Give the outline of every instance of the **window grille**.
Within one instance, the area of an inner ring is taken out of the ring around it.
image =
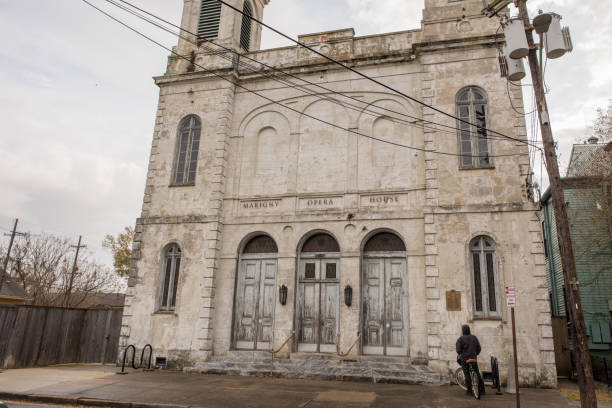
[[[177,141],[178,145],[176,153],[174,177],[172,182],[176,185],[191,184],[195,182],[198,155],[201,129],[201,121],[195,116],[191,115],[183,119],[179,126]]]
[[[214,39],[218,37],[219,26],[221,13],[221,3],[215,0],[202,0],[197,35],[198,43],[207,40]]]
[[[181,257],[181,248],[176,244],[171,244],[166,247],[164,254],[162,279],[160,290],[158,311],[173,311],[175,307]]]
[[[460,166],[463,168],[486,168],[492,166],[490,154],[489,138],[487,133],[488,123],[488,104],[485,92],[478,88],[474,87],[469,87],[459,92],[456,97],[457,117],[461,119],[458,123],[458,140],[460,155]]]
[[[253,10],[250,2],[247,0],[244,3],[242,23],[241,29],[240,40],[240,45],[244,50],[249,51],[250,49],[251,34],[252,28],[252,20],[248,17],[253,15]]]
[[[308,253],[317,252],[321,253],[330,252],[340,252],[339,246],[337,242],[334,238],[327,234],[323,233],[319,233],[309,238],[304,244],[302,248],[302,252]]]
[[[483,318],[499,316],[499,302],[497,288],[498,284],[497,280],[496,263],[496,248],[495,244],[491,238],[484,236],[480,236],[473,239],[470,245],[470,261],[472,280],[473,304],[474,316]]]

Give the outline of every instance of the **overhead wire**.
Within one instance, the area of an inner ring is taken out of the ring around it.
[[[479,158],[483,155],[469,155],[446,152],[406,145],[364,134],[353,129],[343,127],[334,123],[324,120],[290,107],[257,92],[249,89],[237,82],[230,79],[199,64],[187,57],[178,53],[172,49],[167,47],[150,37],[127,24],[91,3],[89,0],[81,0],[85,3],[119,24],[156,45],[162,48],[181,59],[185,60],[207,72],[248,92],[258,96],[272,103],[309,118],[339,129],[370,139],[384,143],[422,152],[450,156]],[[485,155],[484,157],[492,158],[495,157],[511,157],[523,154],[520,153],[513,153],[515,154],[491,155]]]
[[[452,132],[446,130],[419,125],[415,122],[423,122],[434,123],[410,115],[364,102],[356,98],[335,91],[278,69],[239,53],[235,50],[221,45],[208,40],[204,41],[226,50],[239,56],[256,62],[267,68],[280,71],[287,76],[290,76],[305,82],[310,85],[316,86],[327,91],[356,101],[367,106],[371,106],[397,114],[402,116],[406,116],[414,119],[414,121],[409,121],[384,115],[386,119],[422,129],[428,129],[450,133]],[[381,113],[353,104],[340,101],[336,99],[309,89],[304,84],[297,84],[286,79],[264,72],[251,64],[245,63],[239,60],[238,65],[246,68],[253,72],[274,80],[294,89],[298,89],[312,96],[317,96],[332,102],[361,113],[365,113],[374,117],[381,117]],[[132,10],[119,4],[112,0],[104,0],[154,25],[159,28],[193,44],[197,45],[197,42],[187,37],[181,35],[156,22],[136,13]],[[201,45],[199,46],[218,56],[234,63],[234,58],[221,54],[207,46]],[[156,18],[180,29],[180,27],[177,26],[157,16],[153,15]],[[151,13],[147,12],[125,1],[121,0],[124,3],[128,4],[137,9],[151,15]],[[436,124],[440,126],[445,126],[456,130],[456,128],[446,125]],[[180,30],[195,35],[187,30],[182,29]]]
[[[301,47],[306,49],[335,64],[340,66],[349,71],[384,88],[404,97],[423,106],[441,114],[476,128],[480,128],[484,131],[498,135],[521,143],[525,143],[525,141],[520,139],[509,136],[499,132],[473,123],[467,120],[458,117],[426,103],[418,99],[398,90],[359,71],[335,59],[330,57],[319,51],[287,35],[239,9],[235,7],[223,0],[215,0],[262,26],[291,41]]]
[[[202,39],[202,42],[208,43],[232,53],[239,57],[238,64],[258,74],[268,77],[292,88],[298,88],[304,92],[314,96],[318,96],[353,110],[375,117],[380,117],[381,113],[373,111],[367,108],[372,107],[399,115],[409,117],[415,121],[409,121],[385,115],[385,118],[393,122],[400,123],[413,127],[447,133],[455,136],[457,131],[462,130],[457,127],[438,123],[433,121],[422,119],[417,117],[373,104],[369,104],[352,96],[342,93],[312,82],[286,71],[257,60],[239,52],[232,48],[221,45],[207,39]],[[293,83],[289,80],[279,78],[241,61],[244,58],[267,68],[291,77],[310,85],[315,86],[328,92],[350,99],[367,106],[366,108],[329,97],[309,89],[305,85]],[[220,54],[216,51],[204,46],[198,44],[198,42],[173,31],[154,21],[136,12],[128,7],[123,6],[114,0],[104,0],[154,25],[159,28],[193,44],[201,46],[205,49],[233,62],[232,58]],[[164,23],[180,30],[197,38],[196,34],[135,5],[125,0],[118,0],[121,2]],[[488,134],[487,138],[495,140],[509,139],[527,144],[530,142],[520,139],[511,138],[507,136],[501,137]],[[420,122],[427,123],[445,128],[452,129],[452,131],[427,126],[415,123]]]

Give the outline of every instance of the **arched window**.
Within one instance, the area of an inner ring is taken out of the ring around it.
[[[496,247],[494,242],[490,237],[484,236],[478,236],[471,241],[470,246],[470,261],[472,280],[473,303],[474,317],[496,317],[500,315],[499,310],[499,298],[497,290],[498,282],[496,267],[497,262],[496,257]]]
[[[215,0],[202,0],[199,20],[197,36],[198,44],[206,40],[216,39],[218,35],[222,3]]]
[[[318,253],[329,252],[340,252],[339,246],[337,242],[333,237],[328,234],[324,233],[318,233],[307,239],[302,248],[302,252],[307,253],[320,252]]]
[[[199,146],[200,140],[201,124],[200,119],[193,115],[189,115],[180,122],[178,134],[178,145],[176,153],[175,167],[173,180],[173,184],[190,184],[195,182]]]
[[[400,251],[407,251],[404,244],[397,235],[387,232],[380,232],[370,238],[367,242],[364,248],[364,252],[378,252],[383,251],[387,252],[391,251],[395,252]]]
[[[171,244],[166,247],[164,253],[162,274],[162,278],[159,297],[159,311],[171,311],[175,309],[177,288],[178,284],[179,272],[181,256],[181,248],[176,244]]]
[[[251,3],[247,0],[245,0],[243,10],[243,14],[241,30],[240,40],[240,44],[244,50],[249,51],[250,49],[251,36],[252,26],[252,21],[249,17],[253,17],[253,9]]]
[[[458,121],[460,161],[461,168],[467,168],[490,167],[492,164],[490,156],[490,149],[487,132],[488,122],[488,110],[486,93],[479,88],[473,87],[469,87],[464,89],[458,93],[456,99],[457,117],[463,121]],[[476,126],[473,126],[464,122],[468,122]]]
[[[249,254],[272,253],[277,253],[278,249],[276,243],[270,236],[260,235],[250,240],[246,245],[242,253]]]

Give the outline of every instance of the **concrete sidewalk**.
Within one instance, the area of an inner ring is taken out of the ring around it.
[[[479,402],[466,395],[458,386],[433,387],[405,385],[267,378],[221,376],[162,371],[150,372],[132,371],[127,375],[117,375],[118,368],[112,366],[90,365],[68,365],[42,368],[7,370],[0,374],[0,400],[20,400],[68,405],[90,405],[126,408],[183,407],[193,406],[211,408],[255,407],[276,408],[354,408],[377,407],[393,408],[398,407],[481,407],[510,408],[515,406],[514,397],[510,395],[496,395],[490,390]],[[521,402],[523,407],[577,407],[580,405],[554,390],[521,389]]]

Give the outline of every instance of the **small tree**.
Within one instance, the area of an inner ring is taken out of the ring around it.
[[[597,108],[597,118],[594,123],[593,128],[593,135],[598,138],[600,142],[612,141],[612,99],[609,100],[607,109],[605,111],[601,108]]]
[[[115,272],[121,277],[125,277],[129,275],[130,262],[132,251],[132,243],[134,236],[134,230],[131,226],[126,226],[123,233],[119,233],[116,238],[110,234],[105,235],[102,246],[111,250],[113,254]]]

